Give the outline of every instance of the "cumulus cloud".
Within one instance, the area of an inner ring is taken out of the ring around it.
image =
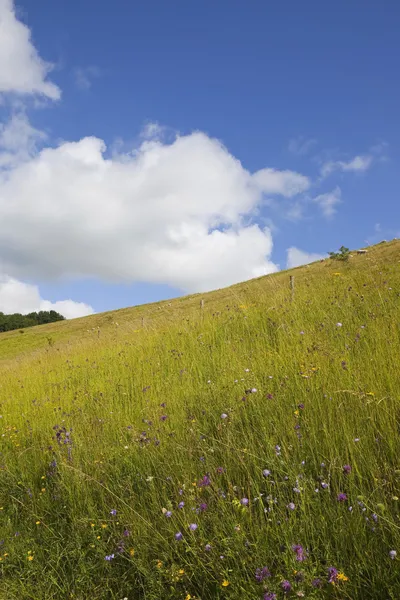
[[[312,200],[318,204],[323,214],[327,218],[332,217],[336,212],[336,205],[342,202],[341,197],[341,189],[337,186],[333,191],[319,195]]]
[[[176,138],[170,145],[156,140],[146,140],[134,151],[107,158],[105,145],[100,139],[89,137],[76,142],[63,143],[58,148],[45,148],[31,159],[0,175],[0,253],[6,273],[17,278],[95,277],[108,281],[136,281],[166,283],[189,292],[209,290],[275,271],[278,267],[271,261],[272,239],[269,228],[261,228],[249,221],[265,195],[291,197],[308,188],[310,183],[307,177],[294,172],[264,169],[252,174],[217,141],[200,132]]]
[[[0,312],[7,314],[17,313],[26,314],[43,310],[47,311],[54,310],[61,314],[68,319],[85,316],[95,313],[93,308],[87,304],[70,300],[57,301],[53,303],[47,300],[41,298],[39,290],[37,286],[25,283],[4,275],[0,275]]]
[[[289,269],[308,264],[325,258],[325,256],[317,253],[309,253],[301,250],[295,247],[291,247],[287,249],[287,261],[286,268]]]
[[[6,124],[0,123],[0,168],[11,168],[23,162],[32,158],[36,153],[39,143],[46,139],[45,133],[32,127],[25,113],[15,113]]]
[[[20,94],[38,94],[54,100],[60,98],[60,91],[58,87],[47,80],[47,76],[52,66],[41,58],[32,43],[30,31],[28,27],[16,18],[13,0],[0,0],[0,92],[12,92]]]
[[[372,164],[374,159],[372,155],[358,155],[351,160],[347,162],[343,161],[329,161],[323,164],[321,168],[321,173],[322,177],[326,177],[336,170],[340,170],[344,172],[364,172],[370,168]]]

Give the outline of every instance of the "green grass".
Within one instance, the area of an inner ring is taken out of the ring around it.
[[[394,241],[371,248],[366,256],[354,255],[346,265],[332,260],[293,270],[296,295],[291,299],[288,271],[211,293],[150,305],[0,335],[0,599],[190,599],[262,599],[267,592],[276,593],[278,599],[299,597],[362,600],[400,599],[400,396],[400,242]],[[334,566],[349,580],[328,583],[328,568]],[[256,569],[268,566],[271,576],[260,583],[255,578]],[[295,543],[303,546],[307,560],[296,561]],[[280,583],[289,580],[293,591],[285,595]],[[321,579],[321,589],[311,585],[315,578]],[[344,503],[336,500],[339,493],[347,494]],[[211,484],[199,485],[207,473]],[[175,541],[175,533],[182,532],[183,540]],[[196,531],[188,530],[191,523],[199,525]],[[248,507],[239,502],[248,497]]]

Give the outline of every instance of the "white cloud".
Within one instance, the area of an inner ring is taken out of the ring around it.
[[[321,168],[321,174],[323,178],[329,175],[334,171],[339,170],[346,172],[364,172],[370,168],[373,162],[373,156],[369,155],[358,155],[351,160],[347,162],[341,161],[329,161],[323,164]]]
[[[299,156],[306,156],[310,151],[318,142],[314,139],[308,139],[300,135],[299,137],[291,139],[288,146],[288,150],[292,153]]]
[[[338,186],[331,192],[325,193],[318,196],[313,199],[314,202],[318,204],[324,216],[328,218],[332,217],[336,212],[336,205],[342,202],[341,197],[341,190]]]
[[[12,92],[20,94],[39,94],[54,100],[60,97],[60,90],[56,85],[46,80],[52,66],[41,59],[31,40],[30,29],[16,18],[13,0],[0,0],[0,92]]]
[[[287,249],[287,261],[286,268],[289,269],[308,264],[325,258],[325,256],[320,254],[314,253],[309,253],[301,250],[295,247],[291,247]]]
[[[94,66],[89,66],[87,67],[77,67],[73,70],[73,74],[76,86],[80,89],[87,90],[91,88],[93,79],[100,77],[101,71],[98,67]]]
[[[76,142],[64,143],[56,148],[46,148],[31,159],[0,175],[0,257],[3,263],[3,272],[20,279],[94,276],[107,281],[137,281],[166,283],[187,291],[204,291],[224,286],[278,270],[271,260],[272,240],[270,230],[248,222],[266,194],[290,197],[310,186],[308,178],[295,172],[264,169],[252,174],[217,141],[200,132],[177,138],[170,144],[145,140],[137,150],[105,159],[105,145],[100,139],[88,137]]]
[[[43,132],[32,127],[28,119],[24,113],[16,113],[11,118],[9,122],[5,124],[0,124],[0,169],[6,167],[10,168],[32,158],[36,153],[38,144],[47,138]]]
[[[53,303],[47,300],[41,298],[39,290],[37,286],[22,282],[10,277],[0,275],[0,312],[7,314],[17,313],[26,314],[43,310],[47,311],[52,310],[57,311],[68,319],[85,316],[94,313],[93,308],[85,303],[76,302],[71,300],[58,301]]]

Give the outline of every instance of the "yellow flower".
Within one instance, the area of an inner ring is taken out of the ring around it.
[[[36,520],[36,525],[39,525],[41,523],[39,519],[37,522]]]
[[[103,529],[107,528],[107,524],[103,523],[102,522],[101,526]]]
[[[336,272],[332,274],[335,276],[341,276],[341,273],[340,272]]]
[[[297,418],[299,415],[299,410],[295,410],[294,413],[294,414]]]
[[[182,576],[182,574],[183,576],[185,572],[184,569],[180,569],[178,572],[178,574]]]
[[[90,525],[92,528],[96,526],[94,525],[96,524],[92,523]]]
[[[132,547],[129,552],[130,554],[130,556],[134,556],[135,552],[135,551]]]
[[[27,558],[28,561],[31,561],[35,558],[31,555],[29,555]]]
[[[41,479],[44,480],[45,478],[45,476],[42,476]]]
[[[189,594],[187,594],[185,598],[185,600],[191,600],[192,596]]]
[[[344,573],[340,572],[339,574],[338,572],[337,578],[338,580],[343,581],[344,581],[344,582],[349,580],[349,579]]]
[[[41,491],[43,494],[46,490],[46,488],[42,488]]]
[[[222,587],[226,587],[230,585],[230,582],[227,580],[223,580],[222,585],[221,583]]]
[[[158,560],[156,566],[159,570],[161,568],[163,564],[162,561]]]
[[[99,534],[96,539],[100,540],[101,538],[101,537]]]

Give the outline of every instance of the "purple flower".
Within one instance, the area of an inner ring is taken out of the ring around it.
[[[304,403],[300,403],[298,406],[299,409],[304,409]]]
[[[124,537],[129,537],[130,535],[130,531],[128,529],[124,529],[123,534]]]
[[[323,489],[327,489],[329,486],[327,483],[323,482],[322,481],[321,486]]]
[[[199,508],[200,512],[205,512],[207,509],[207,504],[203,502],[203,503],[200,504]]]
[[[110,561],[115,558],[115,555],[113,554],[109,555],[106,555],[105,558],[106,561]]]
[[[277,446],[276,444],[275,449],[276,456],[280,456],[281,454],[281,448],[278,444]]]
[[[212,548],[210,544],[206,544],[204,549],[208,552],[211,551]]]
[[[290,502],[287,506],[288,509],[292,511],[295,510],[296,507],[294,503],[292,502]]]
[[[172,511],[166,511],[165,513],[165,517],[169,518],[172,517]]]
[[[112,509],[110,512],[111,515],[114,516],[118,513],[117,512],[116,509]]]
[[[390,558],[393,560],[396,558],[397,554],[398,553],[394,550],[391,550],[389,553]]]
[[[268,393],[266,397],[268,398],[266,399],[273,399],[273,394],[269,393]]]
[[[255,577],[256,581],[260,583],[264,581],[267,578],[271,576],[271,574],[267,566],[261,568],[257,568],[255,572]]]
[[[242,498],[240,501],[241,505],[244,506],[248,506],[249,502],[249,499],[247,498]]]
[[[346,465],[343,466],[343,472],[346,474],[350,474],[351,470],[352,470],[351,466],[346,464]]]
[[[347,495],[344,493],[339,493],[337,496],[337,501],[339,502],[343,502],[347,500]]]
[[[183,538],[183,534],[181,532],[177,532],[175,535],[175,539],[178,541],[182,540]]]
[[[206,487],[210,485],[211,481],[208,475],[204,475],[202,479],[199,483],[199,486],[202,487]]]
[[[165,420],[166,422],[167,416],[168,415],[162,415],[161,417],[160,415],[160,420],[164,422]]]
[[[222,413],[221,415],[221,419],[225,419],[229,416],[225,413]]]
[[[292,587],[289,581],[288,580],[284,580],[281,582],[281,586],[284,592],[286,593],[291,591]]]
[[[224,468],[222,467],[218,467],[216,470],[218,474],[220,474],[224,473]]]
[[[372,514],[372,518],[376,524],[377,521],[378,523],[378,515],[375,513]]]
[[[191,531],[195,531],[198,527],[198,525],[194,523],[193,523],[189,525],[189,528]]]
[[[182,501],[178,504],[178,508],[180,509],[184,509],[183,508],[185,504],[185,503],[186,502]]]
[[[307,556],[302,546],[297,544],[298,545],[292,545],[292,549],[295,553],[296,551],[296,560],[300,562],[306,560]]]
[[[321,579],[317,578],[311,582],[311,585],[315,588],[322,588],[323,584]]]
[[[251,391],[251,393],[256,393],[257,392],[257,388],[252,388]]]
[[[270,592],[266,592],[264,595],[263,600],[276,600],[277,596],[275,593]]]
[[[336,583],[338,579],[337,579],[339,571],[334,567],[329,567],[328,570],[328,578],[329,576],[328,582],[331,583]]]
[[[165,402],[164,402],[159,405],[164,408],[165,408],[166,404]]]
[[[271,473],[270,470],[266,469],[264,469],[263,472],[262,471],[264,477],[268,477]]]

